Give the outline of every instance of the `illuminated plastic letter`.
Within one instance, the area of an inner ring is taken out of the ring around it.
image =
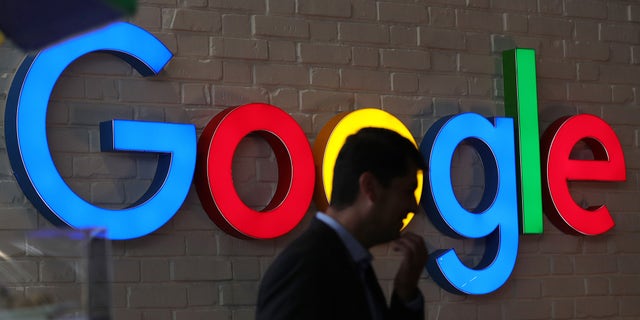
[[[550,219],[562,230],[568,233],[575,233],[587,235],[596,235],[604,233],[614,226],[614,221],[605,205],[584,209],[574,202],[569,191],[568,181],[624,181],[626,177],[626,169],[624,157],[621,145],[613,129],[601,119],[593,115],[583,114],[559,119],[552,124],[543,137],[543,146],[546,171],[543,176],[546,185],[545,192],[545,210]],[[595,160],[570,160],[570,154],[574,146],[581,141],[585,142],[593,152]]]
[[[301,220],[306,212],[313,196],[314,178],[313,157],[309,143],[304,132],[292,117],[280,109],[266,104],[255,103],[227,109],[213,118],[207,125],[198,142],[198,162],[196,180],[197,191],[202,204],[209,216],[221,229],[237,237],[263,239],[279,237],[293,229]],[[236,148],[243,138],[251,133],[257,133],[269,143],[274,152],[278,165],[278,182],[274,196],[268,205],[261,211],[252,210],[239,198],[234,185],[232,174],[232,162]]]
[[[518,181],[521,210],[521,229],[524,234],[541,234],[543,230],[541,182],[541,170],[537,93],[536,76],[535,53],[534,49],[514,49],[503,52],[505,103],[505,113],[514,119],[516,128],[518,159]]]
[[[427,181],[425,184],[423,206],[436,227],[444,233],[456,237],[479,238],[486,237],[486,249],[482,260],[475,268],[469,268],[462,263],[453,249],[441,250],[431,254],[427,267],[434,280],[442,287],[452,292],[462,294],[484,294],[492,292],[504,284],[513,270],[517,256],[519,235],[518,228],[513,120],[509,118],[496,118],[493,123],[478,114],[466,113],[456,116],[451,116],[440,119],[429,129],[422,142],[420,148],[429,165]],[[456,147],[466,139],[477,151],[482,159],[485,175],[485,188],[483,196],[477,208],[471,212],[462,207],[456,198],[451,181],[451,162]]]
[[[325,210],[328,206],[332,189],[334,167],[339,152],[346,140],[348,136],[354,134],[364,127],[377,127],[389,129],[397,132],[404,137],[410,140],[417,147],[415,140],[404,124],[394,116],[382,110],[369,108],[341,113],[335,116],[327,122],[318,135],[315,141],[313,149],[316,167],[316,175],[315,202],[318,209]],[[417,178],[418,182],[418,186],[415,193],[418,203],[422,195],[423,173],[419,172]],[[409,213],[403,221],[403,229],[412,220],[414,213]]]
[[[159,228],[172,218],[182,204],[189,190],[195,166],[196,135],[194,126],[189,124],[174,124],[116,120],[110,125],[104,125],[101,139],[108,150],[122,150],[160,153],[158,168],[149,191],[131,207],[119,210],[100,208],[89,203],[74,193],[57,171],[49,150],[46,133],[46,117],[49,97],[57,80],[65,68],[78,58],[93,51],[106,51],[121,57],[144,75],[153,75],[160,71],[173,55],[162,43],[146,31],[128,23],[115,23],[97,30],[65,41],[27,57],[20,67],[10,89],[5,115],[5,130],[8,153],[17,180],[26,195],[38,210],[55,224],[78,228],[103,227],[107,229],[107,237],[113,239],[129,239],[143,236]]]

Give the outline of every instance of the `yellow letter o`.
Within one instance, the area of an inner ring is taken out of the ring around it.
[[[333,171],[338,154],[345,142],[347,137],[366,127],[377,127],[389,129],[395,131],[412,142],[417,147],[415,140],[406,126],[398,119],[394,115],[379,109],[367,108],[338,114],[328,121],[317,136],[313,148],[314,159],[316,170],[316,186],[314,196],[316,205],[318,209],[324,211],[329,205],[332,188],[333,178]],[[423,174],[420,170],[417,177],[418,183],[415,193],[416,200],[419,204],[422,193],[423,181]],[[414,213],[409,213],[403,221],[403,230],[413,218]]]

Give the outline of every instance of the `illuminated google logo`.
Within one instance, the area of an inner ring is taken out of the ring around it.
[[[77,228],[104,226],[110,239],[129,239],[143,236],[158,229],[173,217],[184,201],[194,177],[203,208],[220,228],[236,237],[262,239],[278,237],[290,231],[302,220],[314,195],[318,208],[323,209],[328,205],[334,164],[339,150],[347,136],[366,126],[379,126],[395,130],[415,143],[408,129],[393,115],[378,109],[363,109],[336,115],[322,128],[312,149],[305,134],[293,118],[279,108],[267,104],[255,103],[226,109],[211,120],[197,141],[194,125],[126,120],[114,120],[100,124],[102,151],[151,152],[159,154],[158,169],[149,189],[132,207],[116,210],[94,206],[75,194],[59,174],[52,159],[46,137],[46,116],[49,97],[57,80],[66,67],[79,57],[94,51],[107,51],[120,57],[146,76],[156,75],[173,56],[168,49],[147,31],[127,23],[116,23],[56,45],[27,57],[17,72],[9,93],[5,116],[5,132],[10,160],[18,182],[26,195],[39,211],[55,224]],[[574,180],[619,181],[626,180],[624,158],[619,141],[610,126],[596,116],[580,115],[559,119],[544,133],[541,149],[538,128],[535,59],[533,50],[515,49],[504,53],[506,117],[486,118],[474,113],[466,113],[444,117],[435,123],[424,136],[419,147],[430,168],[418,176],[419,184],[416,195],[433,223],[445,234],[457,237],[486,238],[486,251],[480,265],[469,267],[463,264],[452,249],[432,253],[427,267],[434,280],[449,291],[467,294],[485,294],[500,288],[511,275],[517,256],[519,234],[542,233],[542,205],[555,225],[568,232],[589,235],[602,234],[615,225],[605,205],[585,210],[572,200],[567,183]],[[275,194],[264,210],[256,211],[246,206],[236,192],[231,173],[234,152],[240,141],[250,133],[258,133],[269,143],[277,159],[279,177]],[[485,172],[485,190],[478,206],[471,211],[462,207],[455,196],[451,181],[451,163],[455,148],[465,141],[478,150]],[[595,160],[575,160],[570,158],[571,149],[582,140],[593,150]]]

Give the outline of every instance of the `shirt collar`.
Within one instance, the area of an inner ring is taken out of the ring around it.
[[[358,263],[364,261],[369,262],[372,260],[372,256],[365,247],[363,247],[361,243],[354,238],[352,234],[347,231],[340,223],[330,216],[322,212],[318,212],[316,216],[317,219],[324,223],[336,232],[344,245],[346,247],[354,262]]]

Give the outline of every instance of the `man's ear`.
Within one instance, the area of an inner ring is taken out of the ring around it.
[[[365,196],[369,201],[374,202],[378,199],[379,189],[380,186],[378,181],[372,173],[368,172],[365,172],[360,175],[359,181],[359,185],[361,194]]]

